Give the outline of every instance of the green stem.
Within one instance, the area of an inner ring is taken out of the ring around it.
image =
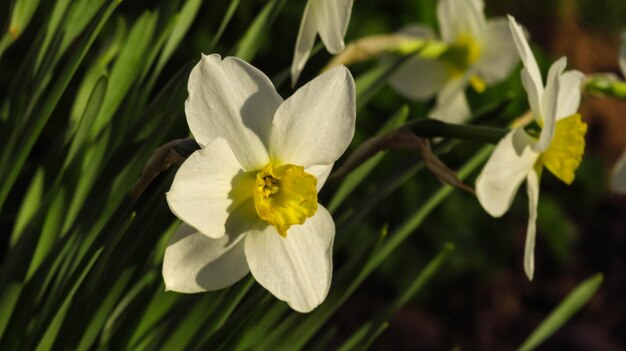
[[[509,129],[468,125],[454,124],[448,123],[433,119],[422,119],[411,121],[403,126],[408,128],[419,137],[428,138],[440,137],[483,142],[490,144],[495,144],[509,132]]]
[[[585,91],[591,93],[595,93],[620,99],[626,99],[626,81],[616,79],[616,77],[612,75],[605,75],[599,74],[588,77],[583,87]]]
[[[449,45],[445,42],[429,39],[413,38],[403,40],[394,47],[389,50],[403,55],[416,55],[421,58],[430,59],[436,59],[449,49]]]

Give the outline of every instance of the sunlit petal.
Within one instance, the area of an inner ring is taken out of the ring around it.
[[[534,259],[534,252],[536,237],[536,230],[537,212],[539,193],[540,170],[533,169],[528,173],[527,182],[527,191],[529,203],[529,216],[525,243],[524,256],[524,270],[529,280],[533,279],[535,266]]]
[[[322,188],[326,181],[332,170],[333,164],[327,165],[316,165],[306,168],[305,172],[314,176],[317,180],[316,188],[318,192]]]
[[[328,51],[333,54],[343,51],[344,47],[344,38],[350,20],[351,12],[354,0],[311,0],[312,9],[315,13],[315,19],[320,36]]]
[[[526,39],[525,31],[523,29],[515,20],[512,16],[508,16],[511,33],[519,54],[524,66],[524,70],[522,72],[522,82],[528,94],[529,101],[533,114],[537,115],[541,115],[541,97],[543,94],[543,82],[538,65]]]
[[[541,102],[542,119],[541,122],[541,133],[537,142],[532,147],[535,152],[543,152],[548,148],[553,138],[556,125],[556,115],[559,102],[560,92],[560,77],[566,65],[566,58],[564,57],[554,62],[549,71],[546,83],[546,87]]]
[[[311,1],[308,1],[302,17],[294,51],[294,56],[291,68],[291,73],[292,85],[294,87],[309,57],[314,44],[317,33],[316,21],[314,17],[314,13],[311,9]]]
[[[274,115],[282,100],[269,79],[260,71],[242,60],[232,57],[228,57],[222,60],[220,55],[204,56],[191,72],[188,84],[189,96],[185,105],[185,110],[189,127],[196,141],[203,147],[216,138],[223,138],[227,140],[236,157],[245,170],[252,170],[260,168],[269,161],[266,147],[271,123]]]
[[[248,274],[249,270],[244,251],[243,234],[233,236],[225,235],[218,239],[213,239],[199,232],[193,228],[183,223],[178,228],[173,234],[169,241],[165,252],[162,273],[164,279],[166,290],[184,293],[194,293],[222,289],[235,283]]]
[[[556,120],[558,121],[562,119],[573,115],[577,113],[580,104],[581,96],[581,84],[585,77],[584,74],[576,70],[570,70],[562,74],[559,78],[559,94],[557,103]]]
[[[316,214],[310,218],[302,225],[293,226],[285,237],[280,236],[273,227],[269,227],[262,231],[249,233],[245,241],[245,252],[251,272],[257,281],[279,299],[287,302],[292,309],[301,312],[307,312],[312,310],[324,300],[329,290],[332,274],[332,249],[335,231],[334,223],[327,210],[320,205]]]
[[[483,208],[491,215],[495,217],[500,217],[508,210],[520,185],[527,176],[538,159],[539,155],[531,150],[530,146],[534,141],[531,137],[527,135],[523,129],[518,129],[508,133],[497,145],[476,181],[476,194]]]
[[[169,207],[176,216],[204,234],[214,238],[224,235],[227,218],[239,205],[251,197],[254,178],[243,171],[226,141],[220,138],[215,140],[204,148],[193,153],[179,168],[167,196]]]
[[[341,156],[348,146],[354,134],[355,122],[356,115],[354,82],[351,73],[343,66],[338,66],[319,76],[299,89],[279,107],[272,126],[270,146],[270,154],[273,160],[281,164],[293,164],[305,167],[329,164],[333,163]]]

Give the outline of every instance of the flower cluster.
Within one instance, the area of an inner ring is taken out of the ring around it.
[[[282,99],[268,78],[250,64],[233,57],[222,58],[216,54],[203,57],[190,74],[185,112],[191,133],[201,148],[190,156],[179,169],[166,198],[173,213],[184,222],[171,237],[165,253],[163,275],[167,290],[190,293],[221,289],[237,282],[250,272],[261,285],[297,311],[308,312],[320,304],[328,293],[332,275],[332,254],[335,226],[330,214],[318,201],[317,194],[327,179],[334,163],[346,150],[355,132],[355,84],[347,67],[338,66],[318,76],[304,85],[286,100]],[[509,208],[521,183],[526,180],[530,211],[523,266],[529,279],[533,279],[535,238],[540,179],[544,168],[568,185],[572,183],[584,152],[586,126],[578,112],[583,74],[575,70],[565,71],[566,58],[559,59],[550,68],[545,84],[522,27],[511,17],[486,20],[482,0],[440,0],[437,10],[441,41],[446,43],[446,50],[436,58],[410,57],[391,77],[391,85],[401,94],[412,99],[423,100],[438,95],[431,117],[451,122],[464,122],[470,114],[464,91],[468,85],[478,92],[506,78],[521,58],[523,65],[521,77],[534,121],[532,125],[514,128],[499,141],[476,182],[476,193],[481,206],[494,217],[502,216]],[[306,6],[300,27],[291,72],[294,85],[304,67],[318,33],[331,54],[341,52],[354,0],[310,0]],[[423,39],[437,40],[431,28],[413,27],[405,32]],[[623,184],[623,169],[616,172],[617,184]]]

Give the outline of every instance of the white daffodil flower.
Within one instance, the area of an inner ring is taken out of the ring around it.
[[[615,165],[612,171],[611,184],[611,190],[617,193],[626,194],[626,150],[625,150]],[[622,76],[626,78],[626,32],[623,32],[621,38],[621,47],[620,51],[619,64],[622,72]]]
[[[305,8],[302,18],[294,52],[294,57],[291,68],[292,85],[294,87],[309,57],[318,33],[327,50],[332,54],[337,54],[345,49],[344,39],[349,23],[354,0],[309,0]]]
[[[332,249],[335,230],[334,222],[326,209],[317,202],[317,194],[331,171],[332,165],[344,152],[352,139],[355,128],[355,91],[353,78],[345,67],[340,66],[317,77],[283,101],[267,76],[246,62],[232,57],[223,59],[218,55],[204,56],[191,72],[188,84],[189,96],[184,107],[190,130],[201,149],[193,153],[179,168],[167,197],[171,211],[184,222],[173,235],[166,248],[162,272],[167,290],[190,293],[221,289],[234,284],[250,272],[259,283],[278,298],[287,302],[295,311],[308,312],[320,304],[328,294],[332,273]]]
[[[511,31],[524,66],[521,75],[523,85],[528,95],[529,104],[536,123],[541,127],[540,135],[531,135],[522,128],[514,129],[499,142],[476,181],[476,194],[483,208],[493,217],[500,217],[508,210],[521,183],[526,179],[529,202],[529,216],[524,255],[524,270],[531,281],[534,273],[534,253],[539,186],[542,169],[546,168],[558,178],[567,184],[571,184],[574,179],[574,173],[581,161],[585,145],[584,137],[587,127],[577,112],[581,98],[580,85],[585,76],[580,72],[573,70],[565,72],[566,59],[562,58],[554,63],[550,68],[545,87],[538,66],[521,28],[512,17],[509,17]]]
[[[409,99],[417,101],[427,100],[437,95],[436,105],[430,113],[430,117],[448,122],[459,123],[466,121],[471,112],[463,90],[469,85],[478,92],[482,92],[486,87],[505,79],[520,60],[516,53],[506,19],[496,18],[487,21],[484,15],[484,4],[482,0],[439,0],[437,13],[442,41],[449,45],[449,49],[436,59],[426,59],[415,56],[409,59],[399,67],[390,79],[391,86],[399,93]],[[425,39],[437,39],[432,29],[427,27],[415,26],[407,30],[406,34]]]

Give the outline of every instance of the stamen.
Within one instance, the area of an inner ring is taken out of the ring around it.
[[[257,173],[256,186],[253,197],[256,211],[260,219],[275,227],[281,236],[285,237],[290,226],[296,224],[303,224],[306,218],[313,216],[317,209],[317,192],[316,187],[317,181],[315,177],[305,172],[303,167],[292,165],[284,165],[274,169],[270,163]]]

